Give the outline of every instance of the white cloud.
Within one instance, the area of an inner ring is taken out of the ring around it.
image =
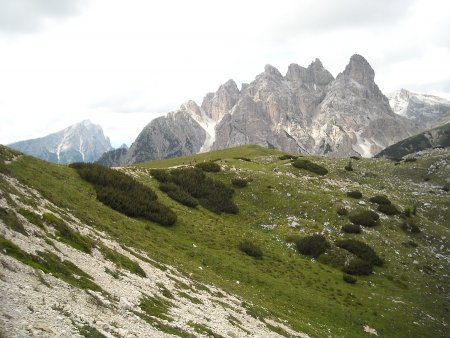
[[[376,80],[382,90],[387,92],[401,87],[428,92],[449,93],[450,72],[449,33],[449,6],[446,1],[433,0],[401,1],[322,0],[238,1],[190,1],[98,0],[82,1],[83,7],[71,7],[72,1],[62,1],[61,9],[56,9],[57,0],[48,8],[40,6],[34,15],[29,4],[45,2],[17,0],[28,5],[23,8],[23,17],[30,17],[33,29],[20,26],[22,21],[9,19],[9,31],[5,28],[4,15],[0,15],[0,143],[7,143],[56,131],[87,118],[103,126],[107,134],[115,144],[131,143],[143,127],[153,118],[176,108],[189,98],[201,103],[203,96],[231,78],[238,82],[250,82],[270,62],[284,73],[291,62],[306,66],[318,56],[334,76],[344,69],[351,55],[357,53],[366,57],[376,71]],[[17,1],[0,0],[0,14],[5,4]],[[11,33],[14,28],[22,34]]]

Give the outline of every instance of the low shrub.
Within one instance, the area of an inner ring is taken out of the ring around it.
[[[352,275],[370,275],[373,271],[373,266],[368,262],[358,258],[354,258],[356,259],[353,259],[347,264],[342,269],[344,273]]]
[[[251,159],[246,157],[237,157],[235,158],[234,159],[245,161],[248,162],[251,162]]]
[[[245,241],[239,244],[239,250],[247,254],[248,255],[258,259],[261,259],[263,255],[262,250],[257,246],[251,242],[247,241]]]
[[[353,168],[352,163],[350,160],[348,163],[344,168],[346,171],[353,171]]]
[[[348,215],[348,210],[344,207],[339,207],[337,210],[337,214],[341,216],[345,216]]]
[[[354,224],[356,224],[367,227],[373,227],[379,224],[379,216],[376,212],[369,210],[358,210],[354,212],[352,212],[349,216],[349,220]]]
[[[450,191],[450,183],[446,183],[442,188],[443,191],[448,192]]]
[[[240,187],[238,188],[246,187],[248,183],[247,180],[240,178],[233,178],[231,181],[231,183],[234,185],[232,186]]]
[[[163,169],[151,169],[150,171],[150,175],[156,179],[158,181],[162,183],[165,183],[170,182],[170,175],[168,171]]]
[[[359,156],[350,156],[350,158],[355,160],[359,160],[362,158]]]
[[[96,191],[98,200],[113,209],[131,217],[139,217],[167,226],[173,225],[177,219],[176,214],[168,207],[157,201],[157,196],[151,188],[138,182],[131,177],[119,171],[104,167],[98,164],[86,163],[74,163],[69,166],[76,170],[81,178],[92,184]]]
[[[298,158],[298,156],[293,155],[289,154],[286,154],[282,155],[278,157],[280,161],[281,160],[294,160]]]
[[[292,165],[297,168],[306,170],[311,172],[322,176],[327,174],[328,170],[324,167],[322,166],[305,159],[297,158],[297,160],[296,158],[292,164]]]
[[[197,199],[196,199],[177,185],[173,183],[162,183],[159,185],[159,189],[164,192],[171,198],[176,201],[182,204],[191,208],[194,208],[199,204]]]
[[[406,158],[404,161],[405,163],[412,162],[416,162],[417,160],[417,158],[412,158],[414,157],[410,158]]]
[[[370,263],[370,264],[378,266],[383,266],[383,261],[370,246],[360,241],[353,239],[342,240],[336,241],[336,245],[350,252],[359,258]]]
[[[392,204],[380,204],[377,209],[379,211],[387,215],[396,215],[400,213],[400,211]]]
[[[350,191],[346,193],[347,196],[351,198],[359,199],[362,198],[363,195],[362,194],[360,191]]]
[[[350,233],[357,234],[361,232],[361,229],[359,225],[355,224],[348,224],[346,225],[345,225],[341,228],[343,232],[348,233]]]
[[[196,164],[195,167],[199,168],[204,171],[207,172],[219,172],[221,169],[220,165],[214,162],[210,161],[206,162],[201,162]]]
[[[380,205],[390,205],[391,203],[391,201],[385,196],[381,195],[377,195],[370,198],[369,201]]]
[[[299,240],[295,243],[298,251],[304,255],[311,256],[315,258],[319,257],[322,254],[330,247],[330,245],[323,235],[316,234],[311,236],[305,237]]]
[[[357,279],[351,275],[350,275],[346,273],[344,273],[343,276],[343,280],[348,283],[351,284],[355,284],[357,281]]]
[[[408,233],[417,234],[421,232],[421,230],[417,223],[414,219],[409,219],[405,221],[400,225],[400,226],[402,230]]]

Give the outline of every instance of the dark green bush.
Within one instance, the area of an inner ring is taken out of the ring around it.
[[[339,207],[337,210],[337,214],[342,216],[346,216],[348,214],[348,210],[344,207]]]
[[[357,279],[351,275],[350,275],[346,273],[344,273],[343,276],[343,280],[348,283],[351,284],[355,284],[357,281]]]
[[[194,208],[199,204],[197,199],[196,199],[189,194],[180,187],[177,185],[173,183],[162,183],[159,185],[159,189],[164,192],[171,198],[176,201],[184,205],[189,207]]]
[[[392,204],[380,204],[377,209],[379,211],[387,215],[396,215],[400,213],[398,209]]]
[[[377,213],[370,210],[358,210],[354,212],[353,212],[349,215],[349,219],[352,223],[367,227],[373,227],[379,224],[379,216]]]
[[[352,260],[342,268],[343,272],[352,275],[370,275],[373,271],[373,265],[366,261],[365,261],[358,258]]]
[[[319,257],[322,254],[331,246],[327,241],[323,235],[316,234],[311,236],[305,237],[295,242],[298,252],[304,255],[311,256],[315,258]]]
[[[242,188],[242,187],[246,187],[248,183],[247,180],[240,178],[233,178],[231,181],[231,182],[234,186]]]
[[[385,196],[381,195],[377,195],[375,196],[370,198],[369,201],[380,205],[390,205],[391,203],[391,201]]]
[[[163,169],[151,169],[150,171],[150,175],[156,179],[158,181],[162,183],[165,183],[170,182],[170,175],[168,171]]]
[[[281,160],[294,160],[298,158],[298,156],[293,155],[289,154],[286,154],[282,155],[278,157],[280,161]]]
[[[182,188],[185,191],[193,197],[197,199],[200,205],[216,213],[224,212],[229,213],[236,214],[240,211],[237,206],[231,200],[234,190],[220,181],[207,177],[203,171],[197,168],[185,168],[183,169],[175,169],[170,172],[171,181]]]
[[[446,183],[442,188],[443,191],[448,192],[450,191],[450,183]]]
[[[239,248],[240,250],[248,255],[258,259],[261,259],[263,255],[263,254],[260,248],[254,244],[248,241],[245,241],[239,244]]]
[[[221,169],[220,165],[214,162],[211,161],[198,163],[194,166],[198,168],[199,168],[206,172],[219,172]]]
[[[344,168],[346,171],[353,171],[353,168],[352,163],[350,160],[348,163]]]
[[[251,159],[246,157],[235,157],[234,159],[240,160],[248,162],[251,162]]]
[[[417,223],[414,219],[409,219],[405,221],[400,226],[402,230],[408,233],[417,234],[421,232],[421,230]]]
[[[132,217],[139,217],[167,226],[175,224],[177,218],[175,213],[168,207],[156,201],[157,196],[152,189],[138,182],[129,176],[123,173],[97,164],[87,163],[74,163],[69,166],[74,168],[83,179],[94,185],[97,195],[97,199],[113,209]]]
[[[353,198],[358,199],[362,198],[363,195],[362,194],[360,191],[350,191],[346,193],[347,196]]]
[[[347,224],[342,227],[342,231],[346,233],[352,233],[357,234],[361,232],[361,229],[359,225],[355,224]]]
[[[350,156],[350,158],[355,160],[359,160],[362,158],[359,156]]]
[[[352,253],[359,258],[370,263],[370,264],[378,266],[383,266],[383,262],[381,258],[379,258],[375,251],[368,245],[360,241],[353,239],[342,240],[336,241],[336,245]]]
[[[319,175],[326,175],[328,172],[328,170],[322,166],[305,159],[297,158],[292,164],[293,166],[297,168],[306,170]]]
[[[407,158],[403,161],[406,163],[410,162],[414,162],[417,161],[417,158]]]

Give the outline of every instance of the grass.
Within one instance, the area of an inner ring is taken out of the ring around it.
[[[139,181],[157,191],[159,199],[172,208],[178,216],[177,224],[169,229],[151,222],[122,215],[97,201],[93,187],[79,178],[75,171],[67,167],[50,164],[25,156],[8,165],[11,174],[22,182],[36,188],[43,196],[62,208],[66,208],[85,223],[105,232],[122,243],[144,251],[154,260],[175,266],[185,275],[192,274],[190,278],[209,284],[214,284],[246,300],[247,311],[258,318],[280,318],[297,330],[303,331],[312,337],[333,336],[360,337],[366,324],[377,329],[380,335],[392,337],[418,336],[432,337],[445,335],[449,307],[441,292],[448,293],[448,283],[439,267],[443,264],[428,248],[449,245],[440,238],[448,236],[446,220],[450,219],[450,203],[446,195],[428,193],[434,184],[442,186],[446,178],[442,166],[424,183],[420,168],[427,168],[442,158],[419,158],[416,162],[397,165],[390,161],[362,159],[353,162],[354,171],[350,173],[343,168],[349,160],[307,156],[309,160],[328,168],[327,176],[307,175],[277,157],[283,153],[252,146],[182,158],[151,162],[125,169],[137,175]],[[149,168],[164,168],[185,163],[194,159],[198,161],[220,159],[221,171],[210,175],[226,184],[237,175],[231,167],[239,168],[241,177],[252,177],[253,181],[244,189],[236,190],[233,200],[241,211],[238,215],[216,214],[201,207],[194,209],[181,205],[157,190],[157,182],[142,170]],[[325,230],[329,241],[355,236],[371,246],[385,262],[385,267],[376,269],[376,274],[359,277],[355,286],[344,282],[341,270],[300,255],[282,240],[288,236],[304,237]],[[346,199],[343,192],[359,189],[364,196],[387,195],[400,209],[419,204],[416,217],[427,237],[420,234],[414,235],[415,246],[407,245],[413,236],[400,229],[401,219],[399,215],[379,219],[380,226],[366,230],[357,235],[342,233],[341,228],[348,223],[347,217],[337,215],[336,207],[345,203],[347,210],[358,210],[358,200]],[[257,260],[244,256],[239,249],[239,243],[246,240],[257,243],[264,253],[264,259]],[[297,216],[299,225],[296,229],[288,226],[287,216]],[[438,272],[431,275],[419,271],[426,264]],[[263,229],[262,224],[276,225],[273,230]],[[159,319],[146,315],[153,323]],[[245,156],[252,161],[236,160]],[[399,299],[404,303],[394,303],[392,299]],[[425,201],[433,207],[424,207]],[[427,315],[437,319],[432,321]],[[411,325],[415,321],[421,325]],[[413,195],[417,191],[422,195]]]
[[[122,268],[127,270],[137,275],[145,278],[147,273],[143,270],[138,263],[123,255],[103,245],[100,245],[100,250],[105,258],[109,260],[114,263],[118,268]]]
[[[141,300],[139,306],[144,313],[149,316],[156,317],[168,321],[173,321],[169,314],[170,304],[168,301],[161,298],[157,296],[153,297],[149,296],[144,296]]]
[[[13,210],[7,210],[0,207],[0,220],[2,220],[6,226],[12,230],[22,234],[26,236],[28,236],[28,235],[23,225]]]
[[[51,273],[55,277],[60,279],[77,288],[103,292],[103,291],[98,285],[93,282],[92,277],[80,269],[74,264],[67,260],[62,261],[59,257],[52,253],[48,252],[37,252],[37,255],[26,253],[13,243],[0,235],[0,250],[5,254],[12,257],[33,268],[41,270],[47,274]]]

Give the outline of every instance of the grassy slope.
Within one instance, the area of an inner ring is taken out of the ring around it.
[[[25,156],[8,165],[13,176],[37,189],[53,202],[69,209],[79,218],[107,232],[125,244],[146,250],[154,258],[176,266],[196,279],[216,284],[266,309],[270,313],[260,310],[262,316],[272,315],[288,320],[293,327],[308,333],[313,337],[331,336],[361,337],[364,324],[375,328],[380,336],[399,337],[413,336],[430,337],[443,336],[449,309],[445,298],[448,293],[448,283],[443,276],[450,266],[434,255],[428,247],[444,245],[448,251],[448,241],[442,242],[442,237],[447,238],[450,203],[447,195],[432,186],[433,180],[438,184],[443,183],[437,172],[426,184],[417,167],[428,165],[427,160],[398,165],[384,160],[362,160],[353,162],[354,172],[346,172],[343,168],[349,160],[313,157],[309,158],[327,167],[331,173],[322,179],[294,168],[284,161],[268,156],[280,152],[249,146],[186,158],[151,162],[125,170],[136,174],[144,184],[156,187],[157,183],[141,168],[175,166],[191,160],[222,159],[220,163],[229,169],[213,175],[227,183],[238,173],[242,176],[254,179],[249,186],[236,191],[234,199],[241,211],[239,215],[217,215],[199,207],[193,210],[180,205],[158,192],[160,199],[171,206],[180,218],[175,227],[165,228],[149,222],[132,219],[110,209],[96,201],[94,189],[87,183],[79,179],[75,171],[67,167],[50,164]],[[345,197],[345,191],[357,188],[363,192],[365,200],[381,191],[402,208],[419,202],[419,216],[427,239],[423,234],[414,236],[405,234],[398,227],[399,217],[390,217],[382,220],[382,225],[361,235],[344,235],[348,237],[363,238],[386,260],[386,267],[375,269],[375,274],[368,277],[359,277],[356,286],[344,283],[339,270],[301,256],[285,245],[284,238],[290,234],[304,235],[325,230],[330,240],[343,237],[339,229],[349,220],[336,214],[336,206],[342,203],[356,209],[358,201]],[[242,239],[250,239],[262,248],[264,255],[263,260],[256,260],[241,253],[237,247]],[[287,216],[296,216],[300,225],[297,229],[288,227]],[[411,239],[420,244],[417,250],[401,245]],[[261,229],[260,224],[278,224],[274,231]],[[232,159],[236,157],[251,157],[253,162]],[[412,191],[418,191],[424,195],[414,196]],[[404,180],[406,175],[411,175],[412,180]],[[428,202],[432,207],[421,207]],[[292,173],[295,177],[279,173]]]

